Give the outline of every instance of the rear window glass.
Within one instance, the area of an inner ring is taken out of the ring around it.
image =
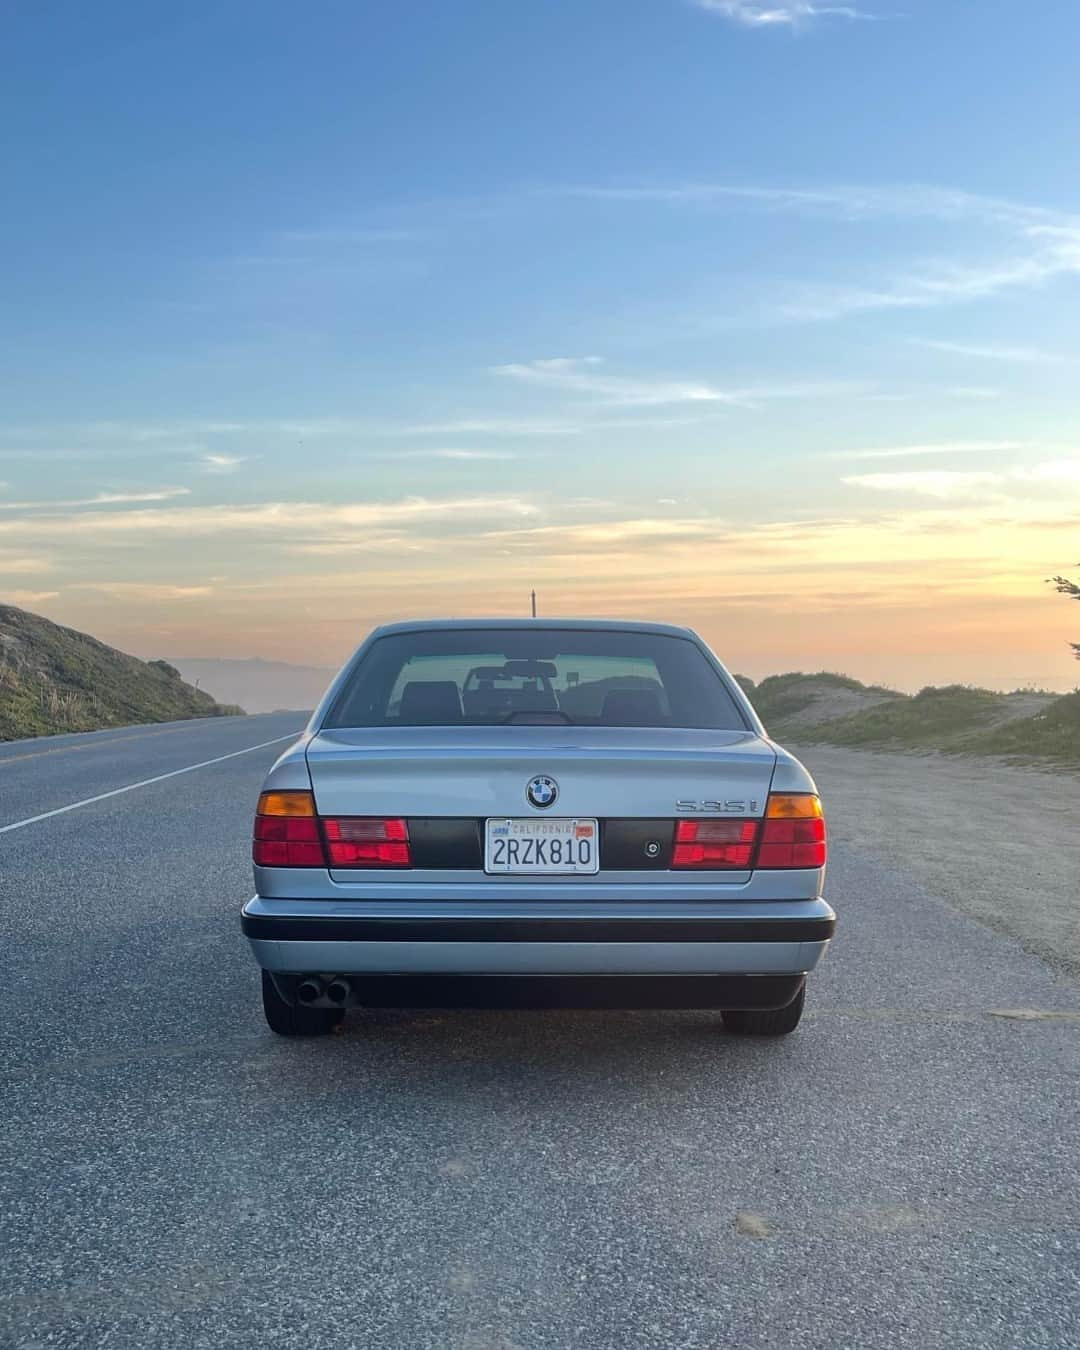
[[[328,727],[422,726],[528,724],[707,728],[744,731],[746,723],[723,681],[697,645],[688,639],[647,633],[577,630],[433,630],[389,635],[376,641],[352,672],[325,719]]]

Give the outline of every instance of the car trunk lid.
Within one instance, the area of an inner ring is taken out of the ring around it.
[[[321,731],[308,743],[307,758],[318,811],[321,816],[369,816],[482,821],[494,817],[596,817],[599,821],[645,819],[672,821],[684,816],[761,817],[764,812],[776,757],[772,745],[749,731],[590,727],[516,727],[334,729]],[[554,780],[559,796],[545,812],[528,803],[525,788],[539,774]]]

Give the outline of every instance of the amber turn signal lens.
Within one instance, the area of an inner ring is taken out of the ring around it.
[[[305,817],[314,817],[316,813],[312,794],[307,791],[285,791],[275,792],[271,791],[260,794],[257,812],[258,816]]]
[[[823,818],[824,813],[820,799],[816,794],[803,793],[805,794],[771,794],[768,800],[766,816],[770,819],[796,819]]]

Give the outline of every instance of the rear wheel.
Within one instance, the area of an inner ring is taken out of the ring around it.
[[[801,1020],[805,998],[805,985],[793,1001],[784,1007],[771,1010],[722,1010],[722,1017],[725,1028],[730,1033],[743,1035],[774,1036],[786,1035],[795,1030]]]
[[[289,1037],[315,1036],[327,1034],[340,1024],[344,1016],[344,1009],[309,1008],[299,1005],[292,1005],[282,998],[270,974],[265,969],[262,973],[262,1002],[267,1025],[278,1035]]]

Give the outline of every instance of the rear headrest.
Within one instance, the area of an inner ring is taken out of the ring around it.
[[[412,681],[405,684],[402,695],[399,716],[403,723],[436,725],[460,722],[462,715],[461,701],[457,684],[453,681]]]
[[[617,725],[661,726],[664,722],[659,696],[651,690],[613,690],[606,695],[602,706],[601,721]]]

